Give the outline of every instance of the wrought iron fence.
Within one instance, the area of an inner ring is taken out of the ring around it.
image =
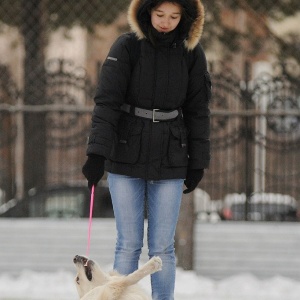
[[[299,148],[300,144],[300,107],[299,103],[300,82],[286,75],[286,68],[276,66],[277,73],[273,75],[262,73],[256,78],[250,82],[247,81],[247,72],[243,80],[238,80],[227,71],[213,74],[214,92],[212,104],[212,150],[213,155],[212,164],[203,184],[203,189],[210,195],[211,199],[221,199],[223,203],[224,218],[268,220],[281,219],[291,220],[296,217],[300,196],[299,182],[300,164]],[[239,212],[234,215],[230,210],[230,217],[225,213],[233,207]],[[258,211],[254,215],[255,209],[259,209],[264,211]]]
[[[240,214],[239,219],[251,218],[253,201],[263,202],[265,201],[274,202],[277,208],[289,200],[297,209],[300,199],[300,150],[300,86],[298,82],[289,79],[284,73],[274,76],[263,74],[250,84],[246,81],[237,78],[227,70],[213,73],[213,99],[211,105],[212,115],[211,130],[212,152],[212,163],[200,187],[208,193],[212,201],[221,200],[223,203],[222,208],[242,203],[245,209]],[[26,190],[25,171],[26,162],[24,117],[28,114],[42,116],[45,121],[45,141],[36,141],[34,146],[45,151],[43,162],[33,158],[29,163],[36,173],[32,174],[37,182],[42,177],[43,186],[49,186],[85,182],[80,170],[85,160],[86,141],[89,133],[92,105],[88,105],[95,89],[82,68],[77,68],[68,61],[58,60],[49,62],[46,74],[47,105],[16,105],[0,104],[1,125],[0,146],[1,155],[0,170],[0,184],[8,199],[17,195],[23,195]],[[225,211],[219,210],[220,215],[225,218],[229,218]],[[37,183],[29,188],[39,187]],[[275,196],[271,200],[271,194]]]
[[[47,185],[82,181],[81,167],[85,158],[85,145],[90,124],[90,116],[93,104],[92,100],[99,70],[111,44],[120,33],[129,30],[126,18],[126,9],[131,0],[105,1],[12,0],[2,0],[0,6],[0,203],[15,197],[20,198],[33,187],[41,189]],[[229,195],[239,194],[249,205],[245,205],[244,218],[247,218],[248,208],[255,195],[263,193],[288,195],[300,202],[299,180],[300,171],[299,142],[300,137],[299,119],[300,102],[299,93],[299,27],[293,25],[300,8],[297,0],[265,2],[257,0],[246,1],[242,0],[212,1],[203,0],[206,11],[206,23],[202,43],[211,62],[217,60],[221,63],[210,63],[210,69],[213,77],[214,95],[212,103],[212,164],[200,187],[209,193],[212,200],[223,200]],[[271,68],[272,61],[280,61],[278,65]],[[261,70],[269,71],[262,76]],[[290,23],[285,22],[287,16]]]

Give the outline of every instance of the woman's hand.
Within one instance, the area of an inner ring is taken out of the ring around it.
[[[90,190],[94,184],[96,186],[104,174],[104,167],[105,157],[98,155],[92,154],[94,155],[89,155],[87,160],[82,169],[82,172],[88,181],[88,186]]]
[[[204,175],[204,169],[188,169],[186,179],[184,182],[187,188],[182,192],[185,194],[187,194],[193,191],[197,186],[203,177]]]

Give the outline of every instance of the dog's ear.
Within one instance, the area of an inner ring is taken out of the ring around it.
[[[85,275],[87,279],[87,280],[91,282],[93,278],[93,273],[92,269],[93,263],[91,262],[92,263],[87,262],[84,266]]]

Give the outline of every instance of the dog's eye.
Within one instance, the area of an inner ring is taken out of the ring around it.
[[[77,276],[76,279],[76,283],[79,284],[79,276]]]

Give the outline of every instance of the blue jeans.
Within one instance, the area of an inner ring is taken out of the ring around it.
[[[162,270],[151,275],[152,298],[156,300],[173,300],[174,296],[176,263],[174,244],[174,238],[182,197],[182,193],[183,179],[179,179],[152,181],[121,175],[109,173],[108,176],[109,187],[111,195],[116,222],[117,232],[117,240],[115,254],[114,269],[120,273],[125,275],[134,272],[138,267],[138,263],[143,246],[144,226],[145,198],[147,198],[148,230],[147,233],[149,251],[148,252],[149,257],[158,256],[162,259]]]

